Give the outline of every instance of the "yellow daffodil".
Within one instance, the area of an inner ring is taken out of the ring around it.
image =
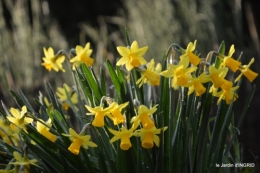
[[[160,83],[160,76],[161,68],[159,63],[159,67],[158,65],[157,68],[154,68],[154,59],[152,59],[149,64],[147,69],[143,72],[141,78],[136,81],[137,86],[139,83],[139,87],[140,87],[145,83],[147,83],[152,86],[158,86]]]
[[[239,81],[243,74],[250,82],[254,82],[253,81],[258,75],[258,73],[256,73],[249,69],[253,62],[254,62],[254,58],[252,58],[249,63],[248,65],[244,65],[238,69],[242,72],[241,73],[235,80],[235,82]]]
[[[148,149],[153,147],[155,143],[158,148],[159,146],[160,140],[158,136],[157,135],[165,131],[168,127],[166,127],[158,129],[154,126],[152,128],[148,129],[143,128],[139,130],[136,130],[134,134],[136,136],[140,136],[141,141],[142,143],[142,147]]]
[[[221,64],[222,68],[223,67],[227,66],[228,67],[234,72],[236,72],[239,67],[241,64],[241,62],[237,61],[232,58],[233,53],[235,52],[234,45],[231,45],[228,55],[229,56],[225,56],[223,62]]]
[[[129,130],[124,127],[121,128],[120,131],[118,131],[111,129],[108,128],[108,129],[114,136],[110,141],[111,143],[115,142],[115,141],[120,139],[121,140],[120,144],[120,148],[123,150],[128,150],[131,146],[132,148],[132,145],[130,141],[131,136],[135,133],[132,132],[138,127],[138,124],[136,123],[134,123],[131,128],[130,130],[129,128]]]
[[[198,78],[190,78],[192,79],[188,82],[189,83],[184,86],[189,87],[189,91],[188,94],[194,93],[193,92],[195,88],[196,96],[201,96],[204,92],[205,94],[206,89],[202,84],[202,83],[206,83],[206,82],[210,81],[210,77],[205,73],[207,72],[203,72]]]
[[[104,109],[103,107],[99,106],[98,106],[94,108],[89,107],[91,106],[85,105],[86,109],[87,108],[90,113],[85,114],[88,115],[95,115],[95,117],[92,123],[93,126],[98,127],[103,127],[104,125],[104,116],[109,115],[113,109],[113,107],[111,107],[111,106]]]
[[[156,112],[157,108],[155,108],[159,105],[156,105],[150,109],[148,109],[145,105],[141,105],[138,109],[138,115],[133,117],[132,116],[131,123],[136,122],[134,123],[138,123],[141,122],[143,127],[143,128],[148,129],[149,129],[154,126],[154,123],[150,116],[155,112]]]
[[[58,87],[57,90],[56,94],[61,102],[62,104],[63,102],[63,106],[65,110],[68,110],[69,106],[67,103],[68,99],[72,100],[71,101],[74,105],[78,103],[77,94],[74,90],[73,92],[70,87],[66,84],[64,84],[64,88]],[[70,97],[68,98],[66,92],[67,92]]]
[[[37,131],[47,138],[48,139],[53,142],[55,142],[57,138],[58,137],[50,132],[49,131],[51,126],[52,126],[50,117],[47,122],[44,122],[44,121],[40,119],[41,120],[37,121],[36,126]]]
[[[226,104],[229,104],[233,101],[231,100],[235,101],[237,101],[235,100],[239,97],[238,96],[235,92],[239,87],[240,86],[234,86],[236,87],[232,87],[227,90],[223,89],[221,91],[217,92],[213,92],[213,96],[218,97],[219,97],[218,101],[217,102],[218,105],[222,99],[225,100],[226,100]]]
[[[196,41],[195,39],[194,44],[191,42],[188,44],[187,49],[183,52],[181,53],[183,53],[180,57],[181,60],[186,57],[190,58],[189,59],[189,62],[195,66],[197,66],[200,62],[201,59],[196,55],[193,53],[192,53],[195,49],[196,48],[196,44],[197,40]]]
[[[19,134],[19,129],[16,128],[14,131],[7,122],[1,118],[0,119],[0,136],[4,142],[9,144],[12,145],[12,144],[16,146],[18,146],[18,144],[20,140],[19,136],[18,132]]]
[[[55,56],[53,48],[49,47],[47,51],[46,48],[43,48],[45,57],[42,58],[44,62],[42,64],[46,69],[50,71],[52,69],[53,69],[58,72],[60,70],[64,72],[65,72],[65,70],[62,66],[62,64],[65,60],[65,56],[61,55],[57,55]]]
[[[12,115],[13,116],[8,116],[6,117],[12,124],[9,126],[14,130],[16,126],[20,128],[23,128],[26,132],[26,125],[33,122],[33,119],[28,117],[26,117],[26,114],[27,110],[26,106],[23,106],[21,112],[17,109],[13,108],[10,109],[10,111]]]
[[[118,105],[116,102],[113,102],[110,106],[112,109],[110,111],[112,115],[113,116],[109,116],[113,121],[115,126],[116,125],[117,125],[125,121],[125,117],[123,116],[121,112],[123,108],[124,108],[130,103],[128,102],[127,102],[123,104]]]
[[[14,159],[15,157],[16,162],[11,162],[10,164],[21,166],[24,166],[24,173],[29,173],[30,171],[30,165],[33,165],[38,167],[39,166],[35,163],[38,162],[36,159],[33,159],[29,160],[27,154],[26,155],[25,153],[23,158],[18,152],[14,151],[13,153]]]
[[[191,77],[191,75],[190,74],[195,71],[196,71],[197,67],[194,67],[188,68],[189,64],[189,60],[188,57],[184,57],[177,65],[169,64],[168,65],[168,69],[162,72],[161,71],[161,75],[168,78],[173,77],[173,79],[171,85],[174,89],[178,89],[178,86],[183,86],[188,83],[188,82]]]
[[[214,87],[217,88],[224,84],[223,78],[225,77],[228,71],[228,68],[225,67],[217,69],[212,65],[209,68],[209,75],[213,84]]]
[[[76,66],[77,68],[81,63],[85,63],[88,67],[92,66],[93,62],[94,64],[94,59],[89,56],[92,54],[92,49],[90,49],[90,43],[87,43],[83,49],[83,47],[78,45],[77,47],[76,45],[76,56],[69,61],[72,63],[73,63],[73,69],[74,71]]]
[[[142,57],[146,52],[148,48],[148,46],[143,47],[139,49],[137,41],[134,41],[131,46],[130,48],[125,47],[121,46],[119,46],[118,45],[117,50],[122,57],[119,60],[116,65],[118,66],[123,65],[125,64],[128,71],[130,71],[135,67],[139,67],[137,66],[143,65],[147,63],[145,59]]]
[[[88,149],[88,147],[97,147],[97,146],[94,142],[90,141],[90,135],[77,134],[71,127],[69,130],[69,134],[61,134],[68,137],[70,137],[71,142],[73,143],[69,146],[68,150],[72,153],[76,155],[78,155],[80,150],[81,146],[86,149]]]

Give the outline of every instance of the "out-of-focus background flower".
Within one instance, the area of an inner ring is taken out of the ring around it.
[[[0,99],[8,106],[16,106],[9,93],[9,89],[16,91],[19,87],[31,101],[37,97],[40,91],[44,92],[44,83],[48,82],[55,88],[60,86],[64,83],[73,84],[72,77],[69,72],[70,64],[65,64],[66,73],[49,72],[42,66],[43,48],[53,47],[56,52],[61,49],[68,51],[78,45],[85,46],[86,42],[90,42],[95,60],[94,68],[103,67],[106,57],[115,62],[119,56],[116,52],[116,46],[125,44],[124,31],[127,26],[130,35],[130,39],[138,41],[141,47],[148,45],[149,49],[145,57],[149,60],[153,58],[158,62],[169,45],[175,42],[186,48],[188,43],[197,39],[197,48],[203,58],[210,50],[217,50],[220,43],[224,40],[226,44],[226,54],[233,43],[236,50],[234,57],[238,57],[242,51],[242,64],[248,64],[251,58],[255,56],[255,62],[252,66],[253,70],[259,73],[260,55],[259,33],[260,29],[260,2],[252,0],[203,0],[199,1],[189,0],[144,0],[140,1],[114,0],[76,0],[72,1],[66,0],[62,1],[54,0],[1,0],[0,8]],[[243,146],[245,162],[255,161],[250,151],[256,156],[260,156],[260,140],[259,136],[260,112],[260,91],[259,87],[260,81],[259,76],[252,84],[244,79],[240,88],[236,108],[236,114],[240,113],[250,89],[253,84],[257,85],[256,92],[240,130],[239,138]]]

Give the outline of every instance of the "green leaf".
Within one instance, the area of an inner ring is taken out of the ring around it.
[[[254,84],[249,94],[248,95],[247,99],[245,103],[244,107],[240,116],[236,127],[239,128],[240,128],[240,127],[245,115],[251,101],[254,95],[256,87]]]
[[[100,69],[100,84],[103,97],[104,96],[108,95],[107,94],[107,90],[106,83],[107,85],[105,73],[103,68],[101,66]]]
[[[90,102],[90,105],[93,106],[94,106],[93,100],[92,93],[91,89],[87,81],[87,79],[86,79],[78,68],[76,68],[76,72],[75,74],[76,82],[77,80],[80,85],[86,101]]]
[[[58,173],[65,173],[63,166],[58,162],[56,161],[58,160],[54,159],[52,155],[48,153],[43,149],[38,146],[34,145],[29,142],[28,141],[27,145],[30,149],[33,152],[39,157],[49,166]]]
[[[96,101],[96,102],[98,105],[100,101],[102,97],[102,96],[98,82],[95,77],[94,73],[83,63],[82,62],[81,66],[80,66],[84,74],[93,93],[92,96]]]
[[[115,88],[116,91],[120,99],[122,100],[121,95],[122,97],[122,87],[119,79],[118,78],[118,77],[112,65],[108,59],[107,58],[106,62],[110,76],[113,84],[114,84]]]
[[[56,121],[55,125],[57,125],[58,122],[59,125],[62,129],[63,130],[58,132],[61,134],[62,133],[68,133],[69,126],[68,125],[64,117],[59,111],[55,110],[54,109],[53,115],[55,123]]]
[[[219,47],[219,48],[218,52],[223,55],[225,54],[225,43],[226,42],[222,41]],[[215,63],[215,67],[218,69],[222,61],[221,59],[217,57]]]
[[[23,106],[24,106],[24,104],[20,97],[18,96],[17,95],[14,91],[10,90],[9,91],[17,104],[20,108]]]
[[[19,88],[18,90],[18,94],[19,94],[21,99],[26,107],[35,115],[39,115],[38,114],[36,111],[35,112],[33,108],[24,94]]]
[[[59,111],[60,112],[62,112],[62,110],[54,93],[50,84],[46,84],[46,89],[51,103],[53,107],[53,109],[55,109]]]
[[[129,46],[129,48],[131,44],[128,32],[127,28],[125,28],[125,32],[126,42],[127,46]]]

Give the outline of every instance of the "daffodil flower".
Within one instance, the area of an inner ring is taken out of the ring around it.
[[[190,58],[189,59],[189,62],[195,66],[197,66],[200,62],[201,59],[196,55],[193,53],[192,53],[195,49],[196,48],[196,44],[197,40],[196,41],[195,39],[194,44],[191,42],[189,43],[186,49],[180,57],[181,60],[186,57]]]
[[[239,67],[241,64],[241,62],[237,61],[232,58],[233,53],[235,52],[234,45],[231,45],[228,55],[229,56],[225,56],[223,62],[221,64],[222,68],[223,67],[227,66],[228,67],[234,72],[236,72]]]
[[[224,84],[224,80],[223,79],[226,75],[228,71],[228,68],[225,67],[217,69],[212,65],[209,68],[209,75],[211,79],[212,83],[213,81],[213,85],[215,88],[219,88],[219,87]]]
[[[132,116],[131,123],[137,122],[138,124],[140,121],[142,125],[145,129],[149,129],[154,126],[154,122],[152,120],[150,116],[155,112],[156,112],[157,108],[155,108],[159,105],[156,105],[150,109],[148,109],[145,105],[141,105],[138,109],[138,115],[133,117]]]
[[[196,96],[201,96],[204,92],[205,94],[206,89],[202,84],[202,83],[206,83],[206,82],[210,81],[210,77],[205,73],[207,72],[203,72],[198,78],[191,78],[191,79],[188,84],[187,84],[184,86],[189,87],[189,91],[188,94],[194,93],[193,92],[195,88]]]
[[[143,128],[139,130],[136,130],[134,134],[136,136],[140,136],[141,141],[142,143],[142,147],[148,149],[153,147],[155,143],[158,148],[159,146],[160,140],[158,136],[157,135],[165,131],[168,127],[166,127],[158,129],[154,126],[152,128],[148,129]]]
[[[238,96],[235,92],[239,87],[240,86],[237,86],[233,87],[227,89],[229,90],[222,89],[221,91],[217,92],[213,92],[213,96],[218,97],[219,97],[218,101],[217,102],[218,105],[222,99],[225,100],[226,100],[226,104],[229,104],[233,101],[231,100],[235,101],[237,101],[235,100],[239,97]]]
[[[21,112],[17,109],[13,108],[10,109],[10,111],[12,115],[13,116],[8,116],[6,117],[12,124],[9,126],[14,130],[16,126],[25,130],[26,132],[26,125],[33,122],[33,119],[28,117],[26,117],[26,114],[27,110],[26,106],[23,106]]]
[[[258,75],[258,73],[256,73],[249,69],[252,64],[253,64],[254,60],[254,58],[252,58],[249,63],[248,65],[244,65],[238,69],[242,72],[241,73],[235,80],[235,82],[239,81],[243,74],[250,82],[254,82],[253,81]]]
[[[51,71],[51,69],[53,69],[58,72],[60,70],[64,72],[65,72],[65,70],[62,66],[62,64],[65,60],[65,56],[61,55],[57,55],[55,56],[53,48],[49,47],[47,51],[46,48],[43,48],[45,57],[42,58],[44,62],[42,64],[47,70]]]
[[[97,146],[94,142],[90,141],[90,135],[86,135],[78,134],[71,128],[69,130],[69,134],[61,134],[64,136],[70,137],[70,139],[72,142],[70,146],[69,145],[68,150],[72,153],[76,155],[78,155],[80,150],[81,146],[86,149],[88,149],[88,147],[97,147]]]
[[[110,141],[110,143],[116,142],[115,141],[120,139],[121,140],[120,144],[120,148],[123,150],[127,150],[132,147],[132,145],[130,139],[133,135],[134,134],[133,132],[138,126],[137,122],[136,124],[135,122],[129,130],[125,127],[123,127],[118,131],[108,128],[109,132],[113,134],[114,136]]]
[[[94,108],[89,107],[91,106],[86,105],[85,106],[88,110],[90,113],[85,114],[88,115],[95,115],[95,117],[92,123],[93,126],[98,127],[103,127],[104,125],[104,118],[105,116],[110,114],[113,109],[114,108],[110,106],[104,109],[103,107],[99,106],[98,106]]]
[[[171,85],[174,89],[178,89],[179,86],[183,86],[188,83],[188,82],[191,77],[191,73],[197,70],[197,67],[194,67],[188,68],[189,64],[189,60],[188,57],[184,57],[177,65],[169,64],[168,65],[168,69],[162,72],[161,73],[162,76],[169,78],[173,77],[173,79]]]
[[[65,110],[68,110],[69,106],[66,102],[68,99],[72,100],[71,101],[74,105],[78,103],[77,95],[76,92],[71,90],[69,86],[65,83],[64,86],[64,88],[58,87],[57,90],[56,94],[61,102],[63,103],[63,106]],[[70,97],[68,98],[66,92],[67,92]]]
[[[53,142],[55,142],[57,138],[58,137],[50,132],[49,131],[51,126],[52,126],[50,117],[47,122],[44,122],[44,121],[40,119],[41,120],[37,121],[36,126],[37,131],[47,138],[48,139]]]
[[[93,62],[94,64],[94,59],[89,56],[92,54],[92,49],[90,49],[90,43],[87,43],[83,49],[83,47],[78,45],[77,47],[76,45],[76,56],[69,61],[72,63],[73,63],[73,70],[75,70],[75,66],[76,67],[80,66],[81,63],[85,63],[88,67],[92,66]]]
[[[14,151],[13,153],[14,159],[15,157],[16,162],[11,162],[10,164],[21,166],[24,166],[24,173],[29,173],[30,171],[30,165],[33,165],[38,167],[39,166],[35,163],[38,162],[36,159],[33,159],[29,160],[27,154],[26,155],[25,153],[23,158],[18,152]]]
[[[113,116],[109,116],[113,121],[115,126],[116,125],[117,125],[125,121],[125,117],[123,116],[121,112],[123,108],[124,108],[130,103],[128,102],[127,102],[123,104],[118,105],[116,102],[112,102],[114,103],[111,103],[110,107],[112,108],[110,111],[112,115]]]
[[[124,65],[125,63],[127,71],[131,71],[134,67],[139,67],[137,66],[143,65],[147,63],[145,59],[142,57],[146,52],[148,48],[148,46],[143,47],[139,49],[137,41],[134,41],[131,45],[131,47],[129,48],[121,46],[119,46],[118,45],[117,50],[122,57],[119,60],[116,64],[117,66]]]
[[[7,122],[1,118],[0,119],[0,136],[4,142],[5,142],[11,145],[14,144],[12,145],[18,146],[18,142],[20,141],[19,134],[18,135],[19,131],[17,128],[13,130]]]
[[[154,59],[152,59],[149,64],[148,68],[143,72],[142,71],[142,75],[141,78],[136,81],[137,86],[139,83],[139,87],[140,87],[145,83],[147,83],[152,86],[158,86],[160,83],[160,75],[159,75],[161,71],[161,69],[160,65],[155,68],[154,67]]]

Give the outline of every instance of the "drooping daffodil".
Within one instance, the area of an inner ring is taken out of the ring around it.
[[[143,128],[135,131],[134,135],[136,136],[140,136],[141,141],[142,143],[142,147],[148,149],[153,147],[155,142],[157,147],[159,147],[160,139],[157,135],[164,132],[168,127],[161,128],[157,129],[154,125],[152,128],[148,129]]]
[[[51,126],[52,126],[50,117],[47,121],[48,122],[44,122],[44,121],[40,119],[41,120],[37,121],[36,126],[37,131],[47,138],[48,139],[53,142],[55,142],[57,138],[57,136],[53,134],[49,131]]]
[[[91,113],[86,113],[86,115],[94,115],[95,117],[92,123],[93,126],[98,127],[103,127],[104,125],[104,117],[110,114],[113,109],[113,108],[114,107],[110,106],[106,108],[101,107],[103,106],[97,106],[93,108],[87,105],[84,106],[88,109],[88,111]]]
[[[236,72],[241,64],[242,63],[232,58],[233,53],[235,52],[234,45],[231,45],[228,55],[224,57],[222,64],[221,62],[221,67],[225,67],[226,66],[230,68],[233,72]]]
[[[133,117],[132,116],[131,123],[138,123],[142,122],[141,123],[143,127],[143,128],[148,129],[149,129],[154,126],[154,123],[152,119],[151,120],[151,115],[156,112],[157,108],[155,108],[159,105],[156,105],[150,109],[148,109],[145,105],[141,105],[138,109],[138,115],[137,115]]]
[[[133,135],[134,134],[133,132],[138,126],[138,124],[137,123],[133,123],[132,127],[128,130],[127,128],[123,126],[124,127],[120,128],[120,131],[118,131],[108,128],[109,132],[113,134],[114,136],[110,141],[111,143],[115,142],[115,141],[120,139],[121,140],[120,144],[120,148],[123,150],[128,150],[131,146],[132,148],[132,145],[130,139]]]
[[[196,45],[197,40],[195,40],[194,43],[190,42],[187,47],[185,51],[181,51],[182,53],[182,55],[180,57],[181,60],[186,57],[188,57],[190,63],[194,65],[192,66],[196,66],[200,63],[201,59],[198,56],[193,53],[194,49],[195,51]]]
[[[88,149],[88,147],[97,147],[97,146],[94,142],[90,141],[91,136],[89,135],[85,135],[76,133],[72,128],[69,128],[69,134],[61,134],[64,136],[70,137],[70,139],[72,142],[70,146],[68,148],[69,151],[74,154],[77,155],[79,154],[81,146],[86,149]]]
[[[241,73],[235,80],[235,82],[239,81],[243,74],[250,82],[254,82],[253,81],[258,75],[258,73],[256,73],[249,69],[252,64],[253,64],[254,60],[254,58],[252,58],[249,63],[248,65],[244,65],[238,69],[242,72]]]

